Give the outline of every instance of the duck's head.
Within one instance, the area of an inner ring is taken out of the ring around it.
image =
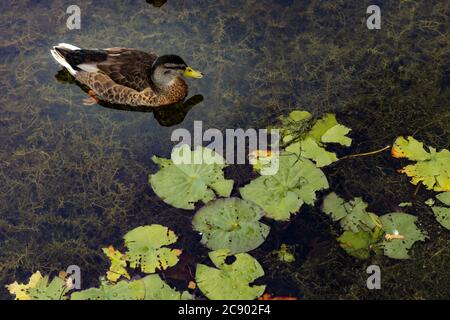
[[[187,65],[182,58],[176,55],[164,55],[157,58],[153,64],[151,71],[152,80],[156,85],[161,86],[167,86],[171,84],[176,78],[181,76],[194,78],[199,79],[203,77],[202,73],[193,69],[193,68]]]

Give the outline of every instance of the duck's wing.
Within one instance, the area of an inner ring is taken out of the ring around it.
[[[137,91],[141,91],[152,86],[151,76],[150,78],[152,64],[158,57],[154,54],[128,48],[87,49],[83,49],[63,44],[54,47],[52,52],[53,56],[75,76],[80,71],[84,71],[90,73],[103,73],[116,83],[123,86],[131,88]]]
[[[99,69],[107,75],[115,82],[121,85],[129,87],[139,91],[141,91],[152,86],[151,76],[151,68],[154,62],[158,57],[154,54],[148,53],[137,50],[124,48],[109,48],[104,50],[108,54],[105,60],[96,64]]]

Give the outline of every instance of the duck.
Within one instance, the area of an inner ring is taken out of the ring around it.
[[[60,43],[50,50],[51,54],[58,64],[65,68],[77,81],[89,87],[88,93],[91,99],[84,104],[92,104],[102,101],[114,104],[145,107],[159,107],[172,105],[184,100],[188,93],[188,85],[183,78],[192,78],[199,79],[203,78],[203,73],[188,66],[182,58],[177,55],[169,54],[159,56],[153,53],[130,48],[117,47],[101,49],[83,49],[67,43]]]

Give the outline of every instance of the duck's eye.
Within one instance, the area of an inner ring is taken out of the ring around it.
[[[163,73],[166,75],[170,74],[172,72],[169,70],[167,70]]]

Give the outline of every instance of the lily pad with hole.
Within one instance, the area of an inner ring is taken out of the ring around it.
[[[159,165],[161,169],[156,173],[149,176],[149,181],[155,193],[165,202],[177,208],[188,209],[193,209],[196,203],[200,201],[206,203],[212,200],[217,196],[227,197],[230,195],[233,185],[233,181],[225,179],[223,170],[226,166],[225,161],[221,156],[209,148],[198,147],[192,152],[185,144],[182,147],[176,148],[173,152],[170,160],[153,156],[153,161]]]
[[[289,220],[290,216],[298,211],[304,203],[313,205],[316,199],[316,192],[325,189],[329,187],[327,179],[323,172],[313,164],[310,160],[299,157],[293,154],[283,153],[279,155],[279,170],[275,175],[260,176],[239,190],[242,197],[259,205],[266,213],[267,217],[277,220]]]
[[[181,250],[165,247],[176,242],[177,237],[173,231],[162,225],[155,224],[153,225],[137,227],[129,232],[124,236],[125,244],[128,249],[126,253],[127,259],[130,263],[130,268],[135,268],[140,267],[141,271],[145,273],[153,273],[157,270],[163,270],[174,265],[179,261],[178,257],[181,253]]]
[[[390,258],[399,259],[410,259],[409,250],[417,241],[425,241],[426,237],[426,233],[420,230],[416,225],[417,217],[405,213],[397,212],[384,215],[380,217],[383,228],[386,234],[400,235],[403,238],[397,238],[389,240],[385,239],[382,243],[382,247],[384,248],[384,254]]]
[[[255,285],[253,282],[264,275],[264,271],[258,261],[246,253],[240,253],[233,256],[228,249],[224,249],[210,252],[209,256],[215,267],[211,267],[201,264],[197,265],[195,280],[202,293],[208,298],[212,300],[252,300],[262,295],[265,290],[265,285]]]
[[[269,234],[270,228],[259,221],[265,214],[261,207],[251,202],[237,198],[229,198],[227,199],[219,199],[209,203],[198,211],[193,218],[193,225],[194,229],[202,234],[202,243],[212,250],[225,249],[229,249],[231,253],[238,253],[250,251],[262,244]]]

